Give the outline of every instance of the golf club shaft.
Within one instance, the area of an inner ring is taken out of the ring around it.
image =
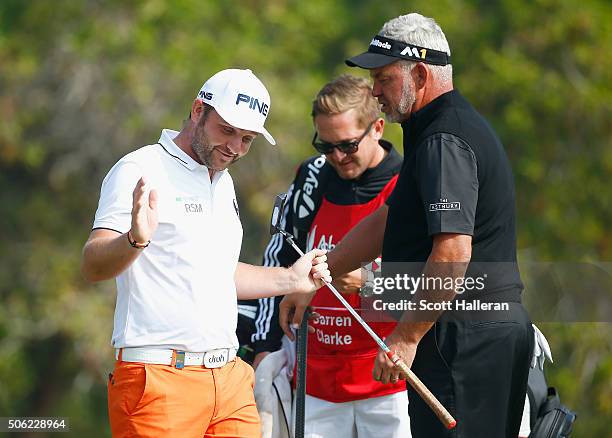
[[[403,360],[385,344],[383,340],[376,334],[330,282],[323,280],[324,283],[349,312],[360,324],[385,353],[390,360],[399,368],[406,377],[406,379],[413,388],[434,412],[447,429],[451,429],[455,427],[456,421],[448,411],[422,382],[411,370]],[[305,254],[294,242],[290,235],[283,233],[286,239],[301,257]]]
[[[306,363],[308,331],[308,311],[305,311],[305,316],[300,327],[297,331],[297,344],[296,359],[297,363],[296,376],[296,408],[295,423],[294,438],[303,438],[305,433],[305,409],[306,379]]]

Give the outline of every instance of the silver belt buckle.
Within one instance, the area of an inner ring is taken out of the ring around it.
[[[209,351],[204,354],[204,359],[203,363],[206,368],[219,368],[223,366],[228,363],[229,355],[229,351],[228,347],[223,349],[218,349]]]

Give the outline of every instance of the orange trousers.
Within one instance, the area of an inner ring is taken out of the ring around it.
[[[253,395],[254,375],[253,369],[239,358],[220,368],[212,369],[196,366],[190,366],[180,369],[165,365],[157,365],[116,361],[113,373],[109,376],[108,389],[108,402],[110,423],[113,437],[164,437],[173,436],[180,438],[224,437],[229,438],[255,438],[261,436],[260,422]]]

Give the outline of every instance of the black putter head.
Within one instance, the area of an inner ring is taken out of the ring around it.
[[[283,214],[287,197],[287,193],[283,193],[276,196],[272,213],[270,228],[270,234],[274,235],[280,232],[281,229],[280,226],[281,219]]]

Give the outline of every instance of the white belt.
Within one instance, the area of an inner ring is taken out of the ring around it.
[[[130,347],[115,350],[115,359],[119,361],[119,354],[121,350],[121,360],[127,362],[135,362],[166,365],[172,365],[180,370],[185,366],[203,366],[207,368],[217,368],[221,367],[235,359],[237,350],[234,348],[223,348],[200,353],[179,351],[168,349],[159,349],[139,347]]]

